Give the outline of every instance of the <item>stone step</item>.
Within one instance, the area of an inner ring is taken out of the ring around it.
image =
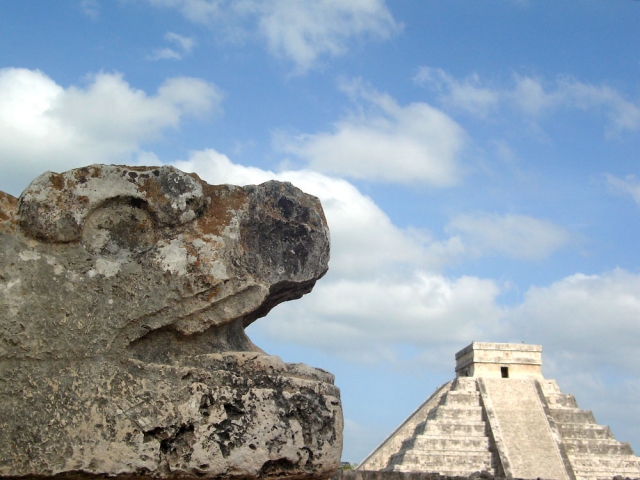
[[[540,385],[544,395],[548,397],[552,395],[562,394],[562,393],[556,381],[554,380],[541,379],[537,381]]]
[[[596,421],[591,411],[587,410],[559,409],[550,408],[550,411],[556,423],[571,424],[596,424]]]
[[[612,480],[616,476],[621,476],[630,479],[638,479],[638,471],[633,469],[626,470],[622,469],[613,472],[610,470],[601,470],[593,469],[586,471],[575,471],[576,480]]]
[[[495,475],[495,467],[492,466],[488,467],[484,467],[480,470],[474,466],[431,466],[424,469],[420,470],[420,474],[425,473],[437,473],[441,476],[458,477],[469,477],[472,473],[477,472],[482,470],[487,471],[493,475]],[[407,472],[415,472],[415,470],[410,469],[399,466],[394,466],[393,468],[384,470],[384,471]],[[610,478],[606,480],[611,480]]]
[[[437,472],[428,472],[431,473],[438,473],[442,476],[457,477],[468,477],[472,474],[480,470],[475,470],[468,468],[467,469],[449,470],[441,470]],[[495,467],[491,467],[484,470],[495,476]],[[606,480],[611,480],[610,478]]]
[[[457,377],[452,384],[451,391],[477,392],[478,390],[477,384],[475,378]]]
[[[554,394],[546,397],[548,404],[551,409],[562,408],[567,408],[578,409],[578,405],[574,396],[569,394]]]
[[[474,406],[481,406],[480,400],[480,396],[478,392],[468,392],[450,391],[441,398],[440,405],[447,405],[451,406],[455,405]]]
[[[631,471],[635,471],[633,478],[640,478],[640,458],[633,455],[614,455],[610,456],[587,454],[568,454],[568,457],[575,471],[585,472],[588,471],[606,471],[613,472],[611,477],[616,475],[619,470]]]
[[[464,422],[464,423],[441,421],[430,421],[428,422],[424,422],[418,425],[415,430],[415,435],[454,435],[475,436],[486,437],[486,424],[483,422]]]
[[[630,445],[625,442],[620,442],[609,439],[566,439],[564,442],[565,449],[568,454],[585,454],[608,455],[633,455],[633,451]]]
[[[638,478],[638,473],[632,470],[628,471],[621,470],[612,475],[611,471],[603,471],[593,470],[595,471],[585,472],[581,474],[575,473],[576,480],[612,480],[613,476],[620,476],[629,479],[634,478]]]
[[[451,470],[460,469],[465,470],[470,467],[473,471],[484,470],[488,470],[492,468],[492,456],[490,452],[482,453],[471,453],[463,455],[457,454],[444,454],[413,452],[414,451],[397,454],[391,457],[391,462],[392,468],[395,472],[396,467],[406,469],[402,471],[430,471]]]
[[[562,423],[556,423],[559,432],[564,440],[567,441],[570,439],[614,439],[614,436],[608,426],[596,425],[590,424],[582,425],[571,423],[564,424]]]
[[[401,450],[417,449],[423,451],[427,451],[431,452],[436,451],[467,452],[485,452],[489,451],[489,441],[488,437],[482,437],[478,436],[474,437],[425,435],[418,435],[404,442]]]
[[[432,420],[455,420],[464,422],[469,421],[483,421],[482,408],[481,406],[471,407],[441,405],[429,412],[427,417],[427,421]]]

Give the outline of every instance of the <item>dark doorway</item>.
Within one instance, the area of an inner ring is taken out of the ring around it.
[[[509,372],[508,367],[501,367],[501,374],[502,378],[509,378]]]

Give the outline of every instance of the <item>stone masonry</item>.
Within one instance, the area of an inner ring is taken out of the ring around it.
[[[496,476],[511,478],[543,478],[563,480],[587,480],[610,479],[617,475],[640,478],[640,458],[636,457],[628,443],[617,441],[608,427],[597,424],[591,411],[579,409],[574,396],[562,393],[554,380],[544,379],[541,372],[541,346],[535,345],[474,342],[456,354],[456,379],[443,385],[358,466],[358,471],[415,472],[434,472],[451,476],[468,476],[474,472],[485,471]]]

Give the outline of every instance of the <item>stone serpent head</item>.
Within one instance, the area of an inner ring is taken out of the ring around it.
[[[244,335],[244,328],[282,301],[298,298],[309,291],[326,270],[329,257],[329,233],[319,201],[287,183],[271,181],[258,186],[209,185],[195,176],[170,167],[133,167],[96,165],[59,174],[48,172],[34,180],[17,201],[5,195],[0,229],[13,233],[2,256],[5,302],[9,305],[0,353],[12,357],[63,357],[131,354],[152,361],[169,361],[187,353],[255,349]],[[32,321],[46,316],[46,322]]]
[[[244,328],[280,303],[306,295],[329,268],[329,232],[319,200],[286,183],[273,181],[251,186],[212,185],[172,167],[137,167],[94,165],[59,174],[48,172],[35,179],[18,199],[0,191],[0,476],[95,475],[176,478],[199,476],[221,478],[328,477],[338,465],[342,443],[342,419],[339,394],[329,373],[299,364],[287,364],[262,352],[245,336]]]

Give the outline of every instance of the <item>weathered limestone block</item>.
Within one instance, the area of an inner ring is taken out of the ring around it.
[[[342,445],[342,411],[332,374],[300,364],[287,364],[255,347],[243,330],[279,303],[306,295],[326,272],[329,256],[329,233],[319,201],[289,184],[272,181],[256,186],[211,185],[171,167],[134,167],[95,165],[59,174],[48,172],[34,180],[18,199],[0,191],[0,478],[13,476],[79,478],[90,476],[173,478],[211,477],[264,478],[328,478],[338,466]]]

